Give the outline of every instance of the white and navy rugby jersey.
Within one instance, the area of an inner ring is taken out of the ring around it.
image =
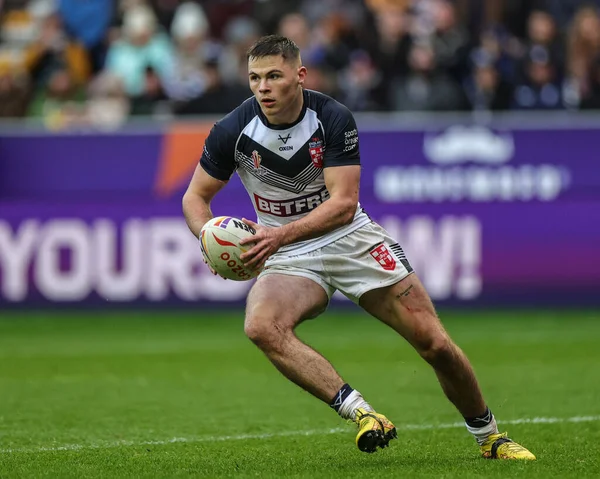
[[[352,114],[346,107],[329,97],[316,91],[304,90],[304,105],[297,122],[287,125],[270,125],[255,98],[250,98],[214,125],[206,141],[200,163],[207,173],[220,180],[227,181],[237,171],[253,203],[260,224],[272,227],[281,226],[301,218],[330,197],[324,182],[323,168],[345,165],[359,165],[360,161],[357,127]],[[302,254],[324,246],[346,235],[368,223],[370,219],[359,204],[352,223],[339,228],[320,237],[284,246],[280,251],[289,253]]]

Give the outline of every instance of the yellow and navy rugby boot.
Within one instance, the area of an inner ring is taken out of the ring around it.
[[[356,412],[356,417],[355,421],[358,425],[359,431],[356,437],[356,443],[359,449],[364,452],[371,453],[375,452],[378,447],[383,448],[387,447],[392,439],[397,438],[397,433],[394,424],[383,415],[375,412],[370,412],[360,407]]]
[[[481,452],[483,457],[489,459],[503,459],[526,460],[534,460],[537,458],[529,450],[508,438],[506,433],[500,433],[496,434],[490,435],[486,442],[480,445]]]

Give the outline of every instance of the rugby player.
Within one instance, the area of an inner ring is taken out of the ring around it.
[[[256,242],[241,258],[249,266],[262,270],[247,298],[245,332],[284,376],[333,408],[343,418],[355,421],[358,427],[356,443],[360,451],[373,452],[388,445],[397,435],[395,426],[386,416],[374,410],[361,394],[342,379],[328,360],[297,337],[293,331],[303,320],[316,317],[326,309],[333,293],[338,290],[405,338],[432,367],[445,394],[465,420],[466,427],[478,443],[483,457],[507,459],[536,459],[532,453],[499,431],[494,416],[486,405],[470,362],[442,326],[431,300],[398,243],[364,211],[359,202],[360,161],[358,132],[354,117],[346,107],[326,95],[302,88],[307,75],[296,43],[282,36],[270,35],[259,39],[248,51],[248,77],[253,96],[215,124],[206,140],[202,156],[183,199],[183,209],[189,229],[197,236],[206,222],[212,218],[211,201],[237,170],[256,211],[258,223],[243,219],[258,232],[246,242]]]

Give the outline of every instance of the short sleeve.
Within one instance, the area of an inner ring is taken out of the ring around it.
[[[323,124],[325,131],[325,137],[326,145],[324,159],[324,167],[351,165],[360,165],[359,141],[358,132],[355,120],[351,112],[344,106],[337,102],[333,102],[333,106],[328,115],[324,115],[324,120]]]
[[[236,169],[235,158],[235,140],[229,132],[217,123],[214,125],[206,139],[202,155],[200,160],[200,164],[207,173],[216,179],[224,181],[228,181]]]

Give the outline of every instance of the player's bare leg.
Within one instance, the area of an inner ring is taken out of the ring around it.
[[[362,296],[360,304],[365,310],[385,323],[402,335],[433,368],[447,397],[465,417],[477,417],[485,412],[486,406],[472,368],[464,353],[452,341],[436,315],[433,304],[416,275],[412,274],[393,286],[374,290]]]
[[[445,394],[465,419],[467,428],[475,437],[481,447],[484,457],[502,457],[522,459],[535,459],[529,451],[499,434],[495,419],[484,400],[471,364],[460,348],[453,342],[438,318],[431,300],[416,274],[412,274],[394,285],[370,291],[361,297],[360,304],[365,310],[401,334],[433,368]],[[495,442],[486,446],[491,439]]]
[[[321,286],[307,278],[284,275],[270,274],[258,279],[249,294],[247,301],[245,325],[245,333],[264,353],[280,372],[299,386],[325,402],[329,402],[340,389],[344,382],[329,362],[317,352],[298,339],[294,332],[295,327],[304,320],[316,316],[326,308],[328,301],[327,295]]]
[[[282,374],[302,388],[331,406],[344,418],[353,420],[360,426],[356,445],[365,452],[373,452],[379,447],[385,447],[396,434],[395,427],[382,415],[375,413],[359,392],[351,388],[340,376],[328,360],[312,348],[301,341],[294,333],[294,328],[304,320],[315,317],[326,309],[328,302],[327,295],[321,286],[309,279],[301,277],[276,274],[270,274],[258,279],[248,296],[246,312],[245,333],[255,343]]]

